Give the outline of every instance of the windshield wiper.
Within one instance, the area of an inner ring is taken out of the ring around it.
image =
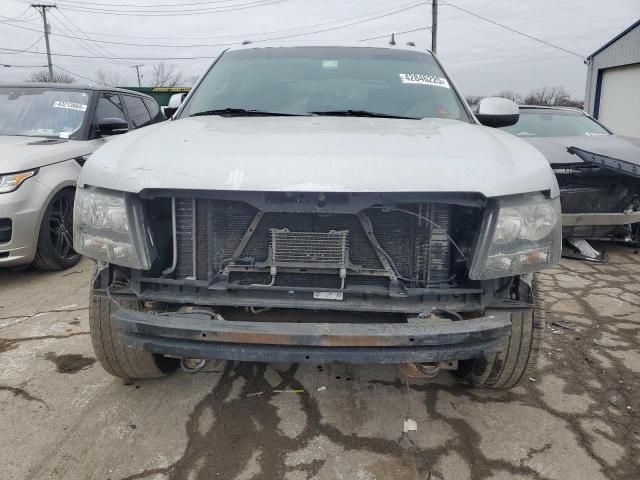
[[[301,114],[280,112],[276,112],[253,109],[233,108],[226,108],[222,109],[216,109],[203,111],[192,114],[191,117],[198,116],[208,116],[212,115],[229,116],[309,116],[306,114]]]
[[[349,109],[347,110],[320,111],[308,112],[314,115],[325,116],[342,116],[365,117],[381,118],[404,119],[420,120],[416,117],[403,116],[369,111],[363,110],[355,110]]]

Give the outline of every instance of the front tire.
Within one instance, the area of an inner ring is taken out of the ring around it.
[[[36,255],[33,262],[33,266],[38,269],[51,271],[68,269],[76,265],[82,257],[73,250],[73,209],[75,190],[71,188],[66,188],[55,194],[44,213],[39,231]]]
[[[113,376],[125,379],[147,379],[163,377],[174,370],[179,366],[179,360],[157,355],[129,347],[120,340],[111,322],[111,314],[120,308],[135,310],[140,310],[140,303],[135,300],[120,300],[117,304],[108,297],[96,295],[92,288],[90,295],[89,322],[92,343],[97,360],[106,371]]]
[[[463,376],[466,382],[477,387],[499,389],[507,389],[519,385],[523,380],[532,376],[535,370],[544,335],[545,325],[545,308],[540,285],[534,275],[530,290],[521,279],[521,287],[527,287],[526,289],[520,288],[520,298],[533,303],[533,309],[529,312],[511,313],[512,328],[510,337],[506,340],[503,350],[471,361],[466,366],[466,372]],[[525,294],[528,298],[522,298]]]

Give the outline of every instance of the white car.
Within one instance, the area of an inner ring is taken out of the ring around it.
[[[561,220],[558,184],[548,162],[534,147],[506,132],[481,125],[504,126],[518,121],[518,106],[504,99],[484,99],[475,117],[433,54],[410,47],[320,46],[249,46],[225,51],[193,89],[172,120],[110,142],[91,157],[79,178],[75,210],[75,249],[97,261],[97,273],[91,294],[90,324],[96,357],[110,374],[125,378],[159,377],[179,365],[197,371],[209,359],[276,362],[406,363],[412,374],[429,376],[441,369],[454,369],[471,384],[499,388],[514,386],[533,369],[544,329],[542,301],[533,273],[558,262],[561,248]]]
[[[72,230],[72,216],[76,182],[81,168],[88,156],[111,136],[129,131],[163,119],[157,103],[149,96],[126,90],[66,84],[26,84],[0,84],[0,268],[33,264],[38,268],[52,270],[68,268],[76,264],[80,257],[73,249]]]

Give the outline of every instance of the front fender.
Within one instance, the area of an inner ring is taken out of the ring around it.
[[[43,191],[49,192],[42,200],[40,211],[38,217],[38,221],[35,227],[34,238],[37,245],[40,227],[45,212],[51,201],[57,193],[66,188],[76,188],[78,177],[82,167],[74,158],[69,160],[46,166],[41,168],[33,179],[44,187]]]

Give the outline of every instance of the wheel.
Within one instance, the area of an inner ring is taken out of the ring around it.
[[[73,250],[73,208],[75,189],[68,188],[60,191],[53,197],[43,216],[39,231],[36,255],[33,262],[33,266],[42,270],[61,270],[71,268],[79,262],[81,256]]]
[[[111,375],[125,379],[146,379],[162,377],[176,369],[179,365],[179,360],[150,353],[129,347],[121,342],[111,324],[111,313],[120,308],[139,310],[140,302],[133,300],[120,300],[119,305],[107,297],[96,295],[92,289],[90,294],[89,322],[91,339],[96,357],[101,366]]]
[[[503,350],[464,363],[459,374],[466,382],[478,387],[501,389],[511,388],[521,383],[525,379],[531,377],[535,369],[538,357],[542,344],[545,326],[545,318],[544,301],[541,294],[541,288],[535,276],[534,276],[530,290],[525,282],[519,281],[519,297],[532,302],[533,308],[531,312],[525,313],[511,313],[512,328],[510,337],[506,341]]]

